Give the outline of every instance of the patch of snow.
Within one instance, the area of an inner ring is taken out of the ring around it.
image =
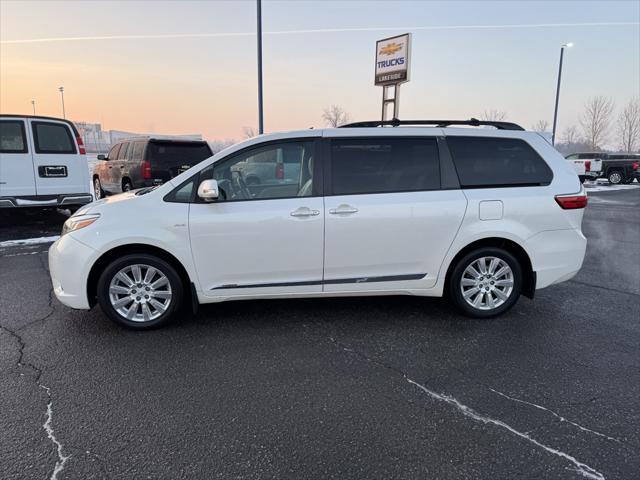
[[[444,394],[439,394],[431,390],[407,377],[405,377],[406,380],[436,400],[441,401],[453,406],[464,415],[475,420],[485,424],[491,424],[500,427],[521,438],[552,454],[567,460],[573,464],[572,470],[576,471],[584,477],[593,480],[605,480],[603,474],[568,454],[543,444],[533,438],[527,434],[519,431],[502,421],[481,415],[452,397]]]
[[[59,234],[55,236],[42,237],[23,239],[15,240],[11,240],[0,242],[0,248],[13,247],[17,246],[32,245],[46,243],[53,243],[59,238]]]
[[[607,180],[603,182],[598,182],[594,183],[588,182],[583,183],[587,193],[597,192],[614,191],[636,189],[640,187],[639,183],[613,185],[608,183]]]
[[[53,411],[51,394],[49,388],[41,384],[40,387],[46,390],[49,400],[47,406],[47,417],[45,422],[43,425],[48,437],[54,444],[56,448],[58,459],[55,464],[54,469],[50,477],[50,480],[57,480],[57,476],[64,468],[65,463],[72,457],[63,455],[63,445],[56,439],[52,425]]]

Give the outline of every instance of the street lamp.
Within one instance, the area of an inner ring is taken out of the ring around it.
[[[35,100],[32,99],[31,102],[33,110],[33,114],[35,117],[36,113],[35,104]]]
[[[555,102],[554,116],[553,120],[552,137],[552,145],[555,145],[555,141],[557,121],[557,115],[558,109],[562,70],[564,49],[567,48],[571,48],[574,44],[570,42],[561,46],[559,66],[558,76],[557,83],[557,88]]]
[[[261,0],[257,0],[257,46],[258,90],[258,133],[263,135],[263,92],[262,69],[262,41]]]
[[[61,86],[57,89],[60,91],[61,95],[62,106],[63,118],[66,119],[65,107],[64,100],[64,88],[65,87]]]

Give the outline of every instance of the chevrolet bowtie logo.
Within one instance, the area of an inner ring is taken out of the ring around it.
[[[394,43],[387,44],[387,45],[380,49],[380,54],[388,55],[392,55],[398,51],[402,48],[402,45],[394,42]]]

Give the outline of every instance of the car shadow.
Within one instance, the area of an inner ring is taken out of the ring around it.
[[[52,209],[19,208],[21,209],[0,210],[0,241],[12,240],[57,235],[61,232],[62,226],[70,214],[68,210]]]

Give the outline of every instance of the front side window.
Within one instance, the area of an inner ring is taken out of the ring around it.
[[[32,122],[32,126],[33,130],[35,147],[37,153],[61,154],[76,154],[75,144],[69,128],[67,125],[57,123],[41,122]]]
[[[130,145],[130,143],[123,143],[119,151],[118,156],[118,160],[125,160],[127,159],[127,155]]]
[[[462,188],[480,188],[548,185],[553,177],[552,171],[546,163],[528,143],[520,139],[481,137],[462,137],[452,136],[446,138],[459,178]]]
[[[112,147],[107,156],[107,157],[109,160],[113,160],[117,159],[118,152],[120,148],[120,146],[122,145],[118,144],[113,147]]]
[[[336,195],[401,192],[432,190],[440,188],[440,169],[437,142],[435,138],[409,138],[365,139],[341,139],[332,141],[331,152],[331,171],[332,193]]]
[[[314,157],[314,141],[299,141],[274,144],[250,150],[208,167],[201,172],[200,181],[207,179],[217,179],[221,195],[220,201],[229,201],[303,197],[313,195]]]
[[[17,120],[0,121],[0,153],[27,153],[27,144],[25,136],[24,122]]]

